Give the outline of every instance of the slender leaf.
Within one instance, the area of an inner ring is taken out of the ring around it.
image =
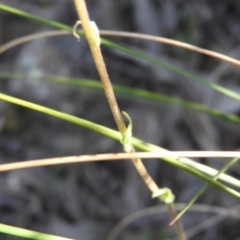
[[[195,110],[201,112],[223,119],[223,120],[235,123],[240,124],[240,117],[234,114],[227,114],[220,111],[195,102],[187,101],[161,94],[155,93],[150,91],[139,89],[135,89],[119,85],[113,84],[114,91],[121,94],[125,94],[129,97],[137,97],[148,100],[156,101],[168,104],[172,104],[181,106],[185,108]],[[73,85],[83,86],[84,87],[97,90],[103,90],[101,82],[95,80],[87,79],[82,79],[67,77],[52,76],[34,77],[22,74],[0,73],[0,78],[16,78],[27,79],[31,78],[31,79],[35,78],[36,79],[50,81],[59,83],[63,83]]]
[[[111,129],[77,117],[61,112],[39,105],[32,103],[13,97],[0,93],[0,99],[8,102],[40,112],[81,126],[109,137],[119,141],[121,141],[122,137],[120,133]],[[213,176],[216,174],[217,170],[211,168],[186,158],[182,158],[176,159],[172,157],[165,157],[160,159],[162,159],[172,165],[182,169],[200,178],[205,181],[209,182],[213,185],[230,194],[240,199],[240,193],[228,187],[221,183],[216,182],[198,170],[205,172],[211,176]],[[132,142],[135,147],[144,151],[155,152],[161,152],[166,150],[157,146],[145,142],[133,137]],[[222,174],[219,178],[227,183],[240,188],[240,181],[232,177],[225,174]]]
[[[240,95],[224,87],[214,83],[208,81],[189,72],[173,66],[165,62],[153,57],[151,57],[139,51],[133,50],[127,47],[117,44],[114,43],[108,40],[101,38],[101,43],[109,47],[117,49],[121,51],[145,60],[148,62],[158,65],[159,65],[167,69],[185,77],[202,83],[203,84],[223,94],[236,100],[240,100]],[[38,17],[34,15],[28,13],[8,6],[3,4],[0,4],[0,10],[2,10],[22,17],[27,18],[40,23],[70,32],[72,32],[72,27],[70,27],[61,23],[55,21],[51,21],[44,18]],[[79,31],[78,32],[80,36],[84,36],[83,32]]]
[[[169,225],[170,226],[172,226],[179,218],[183,216],[183,215],[196,201],[207,189],[210,185],[209,183],[205,183],[204,185],[192,198],[181,211],[173,220]],[[239,160],[239,158],[233,158],[233,159],[223,166],[218,172],[212,179],[216,181],[222,173],[226,172],[229,168]]]
[[[72,239],[66,238],[52,235],[38,232],[21,228],[16,227],[0,223],[0,232],[3,233],[19,237],[21,237],[34,240],[74,240]]]

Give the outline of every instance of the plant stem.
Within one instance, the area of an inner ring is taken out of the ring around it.
[[[106,96],[111,110],[119,131],[123,137],[125,134],[127,129],[122,117],[122,115],[118,106],[113,89],[110,79],[107,72],[103,57],[101,52],[100,45],[96,44],[96,40],[94,38],[90,24],[90,21],[86,5],[85,0],[74,0],[77,12],[80,20],[87,40],[99,74],[101,79]],[[160,189],[148,173],[141,159],[137,158],[132,160],[133,163],[143,180],[153,194]],[[180,222],[179,221],[176,225],[178,236],[180,240],[185,240],[185,236]],[[170,214],[171,212],[172,217],[175,217],[175,211],[172,211],[174,208],[173,204],[167,204],[169,209],[171,209]],[[135,152],[135,150],[132,146],[132,152]]]
[[[101,79],[107,99],[114,117],[116,123],[119,130],[122,135],[126,133],[126,127],[121,114],[115,96],[112,86],[102,55],[100,47],[94,43],[94,41],[89,23],[90,21],[87,10],[86,5],[84,0],[74,0],[77,12],[80,20],[81,20],[82,26],[83,29],[91,51],[93,56],[94,61]]]
[[[179,219],[175,222],[175,225],[178,235],[179,240],[185,240],[187,239],[182,225]],[[176,211],[175,210],[174,204],[166,204],[169,212],[173,220],[174,219],[175,219],[177,215]]]

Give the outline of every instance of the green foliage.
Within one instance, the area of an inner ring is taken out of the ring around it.
[[[133,146],[141,150],[146,151],[163,152],[168,150],[132,137],[132,122],[130,117],[125,113],[122,114],[129,120],[129,123],[126,134],[122,136],[119,132],[83,119],[42,106],[19,99],[0,93],[0,99],[11,103],[37,111],[62,120],[67,121],[121,142],[124,146],[126,153],[131,151],[129,146]],[[239,180],[223,173],[228,168],[238,160],[234,159],[219,171],[186,158],[161,157],[161,159],[172,165],[190,173],[207,182],[204,186],[194,197],[185,208],[184,211],[211,185],[212,185],[233,196],[240,198],[240,193],[233,189],[225,185],[226,183],[232,186],[239,188],[240,184]],[[144,90],[134,89],[126,87],[115,85],[113,89],[117,92],[152,100],[172,104],[179,105],[199,112],[203,112],[213,116],[221,118],[225,120],[240,124],[240,119],[237,115],[227,114],[215,109],[196,103],[182,100]],[[240,95],[215,83],[212,83],[187,71],[177,68],[160,60],[123,46],[101,38],[101,43],[109,47],[114,48],[138,58],[144,59],[146,61],[160,66],[192,80],[199,82],[210,88],[236,100],[240,101]],[[2,10],[37,22],[41,24],[47,25],[55,28],[72,32],[72,27],[53,21],[48,20],[2,4],[0,4],[0,10]],[[0,224],[0,232],[20,237],[30,238],[29,239],[55,240],[67,239],[60,237],[44,234]],[[95,81],[74,79],[54,77],[43,77],[49,81],[54,81],[60,83],[69,83],[96,89],[102,89],[101,84]],[[170,189],[163,188],[152,197],[161,196],[165,202],[170,203],[174,202],[174,196]],[[0,77],[12,77],[12,74],[2,74]],[[81,31],[77,31],[81,37],[84,35]],[[220,179],[223,183],[219,182]]]

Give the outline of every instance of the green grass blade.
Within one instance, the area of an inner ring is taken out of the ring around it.
[[[120,141],[122,137],[120,133],[111,129],[91,122],[68,114],[64,113],[45,107],[32,103],[13,97],[7,95],[0,92],[0,99],[8,102],[40,112],[81,126],[109,137],[114,139]],[[216,182],[201,172],[197,171],[200,169],[205,172],[205,168],[208,169],[208,174],[214,177],[216,170],[185,158],[175,159],[172,157],[166,157],[162,159],[172,165],[182,169],[208,182],[235,197],[240,198],[240,193],[230,188],[219,182]],[[144,151],[155,152],[160,151],[158,152],[166,151],[166,150],[157,146],[147,143],[133,137],[132,142],[135,147]],[[222,181],[224,181],[229,184],[235,186],[240,187],[240,181],[232,177],[225,174],[222,174],[220,177]],[[188,161],[189,165],[191,163],[189,167],[186,163],[182,163]],[[195,166],[197,166],[198,170],[195,169]]]
[[[38,22],[38,23],[54,27],[55,28],[61,29],[64,30],[71,32],[72,32],[72,27],[70,27],[64,24],[62,24],[58,22],[49,20],[44,18],[38,17],[32,14],[30,14],[24,11],[11,7],[8,6],[4,4],[0,4],[0,10],[2,10],[19,16],[25,18]]]
[[[208,81],[189,72],[173,66],[153,57],[151,57],[138,51],[134,50],[131,49],[104,39],[102,39],[102,43],[110,47],[117,49],[121,51],[145,60],[156,65],[159,65],[169,70],[185,77],[189,79],[194,80],[203,84],[223,94],[236,100],[240,100],[240,95],[235,92],[234,92],[219,85]]]
[[[38,232],[21,228],[16,227],[0,223],[0,232],[5,234],[14,235],[12,236],[22,237],[27,239],[42,240],[74,240],[72,239],[66,238],[52,235]]]
[[[185,77],[199,82],[223,94],[236,100],[240,100],[240,95],[235,92],[234,92],[219,85],[208,81],[191,73],[166,63],[156,58],[152,57],[149,56],[140,52],[114,43],[108,40],[101,38],[101,43],[109,47],[114,48],[136,57],[146,60],[146,61],[154,64],[159,65],[167,69]],[[40,23],[70,32],[72,32],[72,27],[53,21],[48,20],[25,12],[8,6],[3,4],[0,4],[0,10],[2,10],[22,17],[27,18]],[[84,34],[80,31],[78,31],[78,32],[80,36],[84,36]]]
[[[216,175],[218,171],[217,170],[210,167],[194,161],[190,159],[186,158],[178,158],[178,159],[171,157],[160,158],[162,159],[170,164],[180,168],[202,179],[203,180],[209,182],[206,177],[206,174],[212,177]],[[148,143],[147,143],[136,138],[133,138],[132,141],[134,147],[140,150],[148,152],[169,152],[169,151],[165,149],[155,145]],[[219,177],[220,180],[233,186],[236,187],[240,188],[240,184],[239,186],[240,181],[237,179],[230,176],[226,174],[221,174]],[[212,184],[215,181],[211,181]],[[192,169],[195,173],[193,174]],[[191,172],[188,171],[190,170]]]
[[[207,189],[210,185],[209,183],[205,183],[204,185],[192,198],[180,212],[171,222],[169,225],[170,226],[171,226],[183,216],[183,215],[194,203]],[[239,160],[239,158],[233,158],[233,159],[223,166],[218,172],[212,179],[216,181],[222,173],[226,172],[229,168]]]
[[[185,108],[208,114],[212,116],[220,118],[226,121],[235,123],[240,124],[240,117],[236,115],[232,114],[227,114],[213,108],[207,107],[201,104],[189,101],[187,101],[161,94],[155,93],[150,91],[139,89],[135,89],[119,85],[113,84],[114,92],[122,94],[126,94],[131,97],[135,97],[144,98],[148,100],[157,101],[168,104],[172,104],[181,106]],[[103,90],[101,82],[95,80],[87,79],[81,79],[66,77],[52,76],[34,77],[30,76],[30,78],[34,79],[50,81],[59,83],[63,83],[73,85],[81,86],[92,89],[99,90]],[[29,76],[22,74],[0,73],[0,78],[14,78],[29,79]]]

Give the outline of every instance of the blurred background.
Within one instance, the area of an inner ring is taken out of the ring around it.
[[[55,166],[13,171],[0,174],[0,222],[81,240],[105,240],[113,227],[122,219],[136,211],[152,206],[163,204],[151,199],[151,195],[130,162],[126,161],[105,162]],[[79,43],[72,35],[38,39],[14,48],[0,55],[0,73],[15,73],[28,74],[28,78],[24,80],[16,77],[10,79],[4,78],[0,81],[1,92],[68,113],[116,129],[108,104],[102,92],[65,84],[36,80],[40,76],[64,76],[94,79],[99,78],[86,42],[83,37]],[[136,32],[166,37],[192,44],[238,58],[240,57],[240,2],[233,0],[224,1],[210,0],[195,1],[174,0],[86,0],[91,20],[95,21],[100,29]],[[123,151],[119,143],[98,134],[52,117],[0,101],[0,163],[63,156]],[[124,95],[117,95],[120,107],[131,116],[134,124],[134,136],[171,150],[239,150],[240,136],[240,128],[236,125],[174,105],[169,105],[146,101]],[[112,82],[139,89],[144,89],[204,104],[228,113],[240,114],[240,106],[238,102],[219,94],[197,82],[192,81],[163,68],[149,63],[116,50],[102,46],[104,57]],[[240,93],[239,68],[183,49],[143,40],[110,38],[109,39],[147,54]],[[176,196],[176,202],[187,202],[204,183],[200,180],[161,161],[152,159],[144,163],[152,176],[160,186],[171,188]],[[1,3],[26,11],[32,14],[73,26],[78,18],[72,0],[0,0]],[[125,228],[117,239],[172,239],[173,234],[171,230],[163,231],[170,219],[167,212],[154,215],[138,219]],[[52,29],[46,26],[0,11],[0,45],[22,36]],[[228,217],[194,233],[190,239],[222,239],[235,240],[240,239],[239,220]],[[197,201],[199,203],[228,208],[237,204],[238,200],[212,187]],[[182,219],[185,229],[190,229],[213,215],[209,213],[188,212]],[[203,163],[219,169],[225,163],[221,160],[198,159]],[[240,169],[239,164],[228,172],[238,178]],[[1,235],[1,240],[20,239],[11,236]]]

